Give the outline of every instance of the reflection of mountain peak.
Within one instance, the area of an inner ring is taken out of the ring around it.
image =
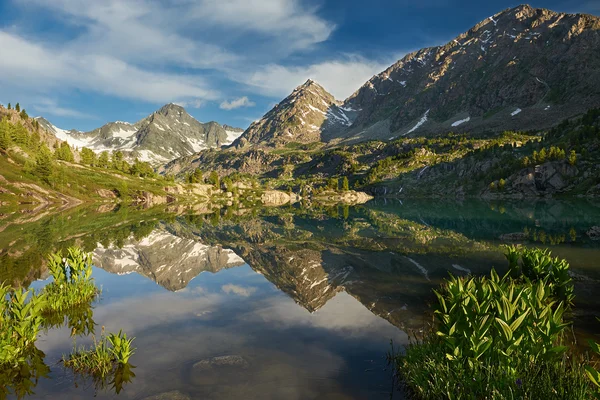
[[[216,272],[228,268],[243,265],[244,261],[231,250],[216,246],[208,246],[190,239],[178,237],[166,231],[157,229],[144,239],[138,241],[131,237],[126,241],[122,248],[117,248],[113,246],[106,248],[101,245],[94,251],[94,261],[97,266],[111,273],[122,274],[137,273],[153,280],[168,290],[175,291],[185,288],[191,280],[204,271]]]
[[[324,268],[320,251],[307,249],[291,250],[284,247],[276,246],[275,247],[259,248],[243,254],[252,268],[263,275],[280,289],[291,297],[297,303],[309,311],[314,312],[322,307],[343,288],[337,285]]]

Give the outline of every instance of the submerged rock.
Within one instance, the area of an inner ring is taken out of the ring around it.
[[[594,226],[590,228],[586,233],[592,240],[600,240],[600,226]]]
[[[505,241],[524,241],[528,239],[528,235],[522,232],[512,232],[514,233],[509,233],[500,235],[498,239]]]
[[[193,370],[207,370],[215,368],[224,367],[234,367],[246,369],[249,365],[248,361],[240,355],[227,355],[225,356],[221,356],[210,358],[204,359],[197,362],[193,365]]]
[[[172,391],[166,392],[146,397],[142,400],[191,400],[191,397],[183,393],[178,390],[174,390]]]

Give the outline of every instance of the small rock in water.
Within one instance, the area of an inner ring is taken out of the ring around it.
[[[590,228],[586,233],[592,240],[599,240],[600,238],[600,226],[594,226]]]
[[[158,394],[147,397],[146,397],[142,400],[191,400],[191,397],[183,393],[178,390],[173,390],[175,391],[171,391]]]
[[[229,355],[225,356],[222,356],[204,359],[194,364],[192,368],[199,370],[204,370],[211,369],[217,367],[232,367],[247,368],[249,364],[242,356],[236,355]]]
[[[528,235],[522,232],[513,232],[515,233],[511,233],[500,235],[500,240],[507,241],[524,241],[528,239]]]

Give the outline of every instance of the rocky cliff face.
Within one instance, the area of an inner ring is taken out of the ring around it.
[[[225,172],[242,169],[250,173],[268,173],[284,164],[294,165],[308,160],[286,159],[265,153],[271,148],[285,146],[305,150],[310,143],[325,143],[331,146],[373,140],[388,142],[403,138],[441,136],[451,132],[490,137],[507,130],[542,130],[600,105],[600,18],[591,15],[559,13],[522,5],[491,16],[443,46],[430,47],[409,54],[381,73],[373,77],[344,102],[337,101],[318,84],[309,80],[247,129],[234,143],[235,150],[217,156],[208,152],[173,161],[167,169],[174,172],[190,170],[200,165]]]
[[[345,106],[361,110],[351,128],[342,134],[344,139],[361,140],[376,138],[385,139],[401,136],[431,135],[451,131],[478,133],[488,131],[540,129],[554,125],[567,117],[584,112],[600,104],[600,18],[589,15],[559,13],[544,9],[535,9],[525,5],[503,11],[483,21],[445,45],[423,49],[409,54],[381,73],[373,77],[346,101]]]
[[[182,290],[195,277],[201,273],[207,271],[214,273],[227,268],[243,265],[244,261],[231,250],[216,246],[208,246],[193,240],[178,237],[164,230],[157,229],[140,241],[132,237],[126,241],[122,248],[112,247],[106,248],[100,245],[94,252],[94,261],[97,266],[111,273],[122,274],[136,273],[148,277],[167,289],[173,291]]]
[[[591,15],[559,13],[522,5],[499,13],[486,19],[445,45],[421,49],[409,54],[381,73],[373,77],[343,103],[337,101],[319,85],[309,80],[250,127],[235,143],[238,148],[256,145],[280,146],[290,142],[354,142],[374,139],[389,140],[401,137],[436,135],[452,131],[476,134],[509,130],[543,129],[555,125],[564,119],[584,112],[600,105],[600,18]]]
[[[235,148],[246,148],[252,146],[259,146],[280,147],[292,142],[301,143],[308,143],[321,141],[322,132],[337,132],[351,125],[355,114],[352,110],[342,107],[340,102],[336,101],[334,97],[318,84],[310,79],[298,87],[286,98],[271,110],[260,120],[252,124],[234,143]]]
[[[131,158],[137,157],[143,161],[159,164],[209,148],[217,148],[230,144],[243,132],[241,129],[219,124],[215,122],[201,123],[187,113],[183,107],[169,103],[147,117],[133,124],[119,121],[109,123],[90,132],[68,131],[56,127],[43,118],[38,118],[40,125],[60,139],[65,140],[74,147],[87,147],[97,152],[106,151],[121,151]]]

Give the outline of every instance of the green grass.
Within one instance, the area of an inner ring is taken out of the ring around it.
[[[88,348],[75,346],[72,352],[67,355],[63,355],[62,362],[65,367],[71,370],[77,375],[92,381],[97,390],[111,385],[117,394],[122,390],[123,385],[130,382],[136,376],[133,372],[134,367],[129,362],[129,358],[134,354],[135,350],[132,346],[134,338],[128,339],[126,334],[121,331],[117,334],[110,333],[106,336],[103,331],[99,340],[94,339],[92,346]]]
[[[589,399],[595,391],[585,372],[586,358],[571,354],[567,333],[570,322],[563,318],[573,299],[571,280],[568,275],[569,266],[566,261],[551,257],[548,251],[519,249],[511,246],[506,253],[509,264],[509,273],[501,278],[492,270],[490,277],[449,278],[436,294],[438,301],[434,306],[435,323],[432,330],[420,340],[408,346],[405,353],[394,358],[396,369],[409,394],[416,399]]]

